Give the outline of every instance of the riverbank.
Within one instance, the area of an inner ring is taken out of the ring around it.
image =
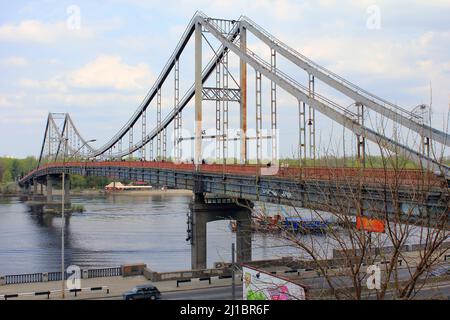
[[[180,189],[171,189],[163,190],[159,189],[145,190],[116,191],[107,191],[100,189],[77,189],[69,191],[72,196],[106,195],[124,195],[128,196],[157,195],[184,195],[188,196],[192,195],[192,191],[188,190]],[[15,197],[19,197],[25,194],[18,192],[16,193],[0,193],[0,197],[8,198]],[[53,190],[53,195],[61,195],[61,190]]]
[[[83,190],[76,190],[70,191],[71,195],[117,195],[136,196],[149,195],[147,196],[156,195],[192,195],[192,191],[188,190],[180,189],[168,189],[164,190],[158,189],[146,190],[112,191],[108,191],[96,189],[87,189]]]

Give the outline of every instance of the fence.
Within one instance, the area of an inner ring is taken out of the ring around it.
[[[41,273],[34,273],[32,274],[9,275],[5,275],[5,284],[10,284],[29,283],[42,282],[43,280],[43,274]]]
[[[111,277],[116,276],[121,276],[122,274],[122,268],[120,267],[113,267],[111,268],[93,269],[89,269],[88,272],[88,278]]]
[[[49,272],[47,273],[35,273],[29,274],[7,275],[0,278],[0,285],[4,284],[5,285],[16,284],[31,283],[53,281],[61,281],[61,272]],[[110,267],[108,268],[91,269],[85,270],[81,270],[81,274],[82,278],[94,278],[105,277],[122,276],[122,267]],[[68,279],[71,274],[65,272],[64,279]]]

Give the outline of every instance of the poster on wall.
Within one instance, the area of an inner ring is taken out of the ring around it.
[[[243,300],[306,300],[305,288],[289,279],[274,275],[252,267],[243,265]]]

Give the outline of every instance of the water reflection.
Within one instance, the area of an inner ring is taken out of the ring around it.
[[[98,267],[115,266],[125,263],[145,263],[154,270],[162,271],[190,269],[190,244],[186,240],[186,215],[191,196],[173,195],[134,196],[117,194],[87,195],[72,197],[73,204],[83,204],[86,212],[69,215],[65,221],[65,265],[75,264],[84,267]],[[39,272],[59,270],[61,249],[61,218],[57,216],[36,214],[28,211],[26,205],[17,198],[0,199],[0,274]],[[208,256],[208,266],[212,268],[214,261],[231,261],[231,243],[235,241],[235,235],[229,230],[228,221],[217,221],[207,224],[208,240],[207,244]],[[285,246],[268,235],[256,234],[253,238],[253,259],[265,259],[290,255],[296,251]]]

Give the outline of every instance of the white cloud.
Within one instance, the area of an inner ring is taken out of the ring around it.
[[[62,91],[67,91],[67,86],[63,78],[61,77],[54,77],[53,79],[40,81],[38,80],[22,78],[17,82],[18,86],[22,88],[35,89],[44,89]]]
[[[108,89],[115,91],[139,91],[150,88],[153,85],[154,77],[149,67],[145,63],[141,63],[134,65],[129,65],[123,62],[120,56],[99,55],[95,60],[88,63],[81,68],[57,75],[47,80],[39,80],[26,78],[22,78],[17,81],[17,85],[22,88],[35,89],[45,89],[60,92],[69,92],[77,89],[93,91],[94,92],[99,90]]]
[[[3,115],[0,119],[0,123],[4,125],[12,124],[13,125],[23,125],[38,124],[42,124],[48,112],[47,111],[39,110],[29,110],[31,111],[27,111],[25,114],[11,113],[13,114]]]
[[[42,105],[55,105],[76,107],[82,109],[98,109],[106,107],[109,112],[123,112],[128,115],[129,113],[125,109],[120,110],[120,108],[115,110],[114,106],[126,106],[135,107],[141,102],[142,96],[138,95],[115,93],[61,93],[55,92],[57,93],[45,93],[40,95],[35,98],[36,102]]]
[[[75,39],[88,39],[93,37],[93,30],[89,28],[85,27],[78,29],[72,30],[68,28],[66,22],[44,23],[37,20],[26,20],[21,22],[18,24],[7,24],[0,26],[0,40],[14,42],[32,42],[44,44],[53,43],[60,40]]]
[[[147,88],[153,84],[154,78],[147,64],[141,63],[133,66],[123,63],[120,56],[101,55],[94,60],[83,67],[71,73],[68,78],[70,84],[77,87],[86,88],[111,88],[119,90],[133,90]]]
[[[6,108],[11,106],[11,103],[6,96],[0,95],[0,108]]]
[[[5,59],[0,63],[3,65],[8,66],[19,67],[23,67],[28,65],[28,61],[23,57],[17,56],[13,56]]]

